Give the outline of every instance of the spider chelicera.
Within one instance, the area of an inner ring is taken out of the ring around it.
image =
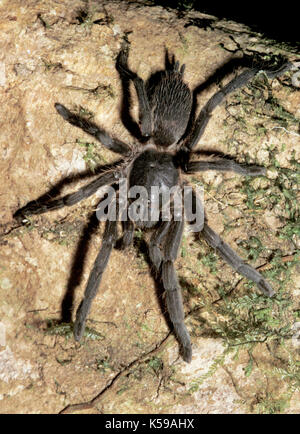
[[[118,192],[118,182],[122,179],[126,179],[129,187],[142,186],[151,195],[151,187],[155,186],[164,189],[171,189],[176,186],[184,187],[184,175],[209,170],[232,171],[242,175],[255,176],[265,174],[265,167],[240,165],[231,159],[222,157],[203,161],[191,161],[196,146],[203,134],[212,112],[228,94],[245,85],[258,73],[260,69],[249,69],[244,71],[211,97],[201,110],[195,121],[191,122],[193,101],[191,90],[183,81],[185,65],[181,65],[166,53],[165,69],[152,75],[146,83],[128,67],[128,50],[122,49],[118,56],[116,66],[122,79],[128,82],[132,81],[135,87],[139,104],[140,142],[132,146],[111,137],[91,121],[71,112],[59,102],[55,104],[56,110],[66,121],[93,136],[107,148],[123,157],[120,163],[112,169],[104,172],[74,193],[42,203],[41,201],[32,201],[15,213],[14,217],[20,220],[27,216],[74,205],[95,193],[103,186],[110,185]],[[123,232],[121,242],[123,248],[129,247],[133,240],[135,227],[152,230],[149,246],[149,257],[166,294],[166,303],[169,316],[181,347],[182,358],[189,363],[192,357],[192,349],[190,337],[184,322],[184,313],[181,292],[174,265],[181,242],[184,225],[184,218],[174,219],[173,195],[170,199],[171,218],[164,220],[160,212],[158,220],[133,220],[122,214]],[[79,341],[84,333],[86,320],[113,248],[117,240],[117,219],[110,218],[108,213],[101,247],[97,256],[86,287],[84,297],[77,310],[74,328],[75,339]],[[193,189],[190,197],[194,208],[200,217],[197,229],[209,245],[238,273],[255,282],[264,295],[271,297],[275,293],[270,285],[260,273],[241,259],[212,229],[207,223],[202,202]],[[274,78],[292,68],[293,63],[287,62],[277,71],[264,71],[268,78]],[[110,210],[115,203],[116,196],[108,204]]]

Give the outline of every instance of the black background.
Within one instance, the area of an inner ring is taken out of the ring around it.
[[[281,42],[288,42],[300,49],[300,10],[299,3],[295,1],[280,1],[267,2],[263,0],[259,1],[245,0],[232,4],[221,0],[216,1],[188,0],[154,0],[155,4],[173,8],[184,11],[189,9],[192,6],[195,10],[222,18],[239,22],[247,25],[254,31],[258,32],[271,39]]]

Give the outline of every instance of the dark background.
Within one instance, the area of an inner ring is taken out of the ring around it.
[[[253,31],[258,32],[269,38],[274,39],[279,42],[288,42],[296,48],[300,50],[300,4],[296,1],[278,1],[268,2],[263,0],[259,1],[246,0],[242,0],[233,5],[223,0],[214,1],[188,0],[154,0],[155,4],[168,7],[182,11],[186,11],[192,8],[201,12],[213,15],[219,18],[224,18],[228,20],[233,20],[245,24],[250,27]]]

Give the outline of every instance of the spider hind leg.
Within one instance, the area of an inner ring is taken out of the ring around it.
[[[93,122],[73,113],[60,103],[55,103],[54,106],[58,113],[62,116],[64,120],[77,127],[94,137],[104,145],[108,149],[114,152],[128,157],[131,153],[131,149],[128,145],[121,141],[117,139],[112,138],[108,133],[101,129]]]
[[[152,124],[152,115],[144,81],[134,72],[129,69],[128,64],[128,49],[122,49],[117,57],[116,68],[123,79],[132,80],[135,87],[138,98],[139,106],[139,118],[140,130],[143,137],[150,137],[152,134],[153,125]]]

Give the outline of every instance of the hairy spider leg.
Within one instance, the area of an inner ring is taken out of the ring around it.
[[[213,95],[204,106],[201,110],[195,122],[194,127],[191,134],[184,143],[184,147],[191,151],[196,146],[204,132],[210,118],[213,110],[220,104],[227,95],[233,92],[239,88],[245,85],[260,71],[258,68],[248,70],[244,71],[239,75],[232,80],[220,90]],[[281,75],[285,72],[293,68],[293,63],[287,62],[281,66],[277,71],[271,71],[267,70],[263,71],[267,76],[269,78],[274,78]]]
[[[253,176],[265,175],[266,171],[265,167],[258,166],[254,165],[245,166],[238,163],[233,160],[224,158],[218,158],[217,160],[209,161],[193,161],[187,163],[186,173],[190,174],[203,171],[212,170],[222,171],[226,172],[228,171],[232,171],[240,175]]]
[[[185,213],[186,219],[189,223],[189,224],[193,226],[191,229],[194,232],[201,232],[203,228],[205,219],[205,211],[202,202],[198,196],[193,189],[189,189],[185,194],[185,202],[188,201],[187,203],[192,203],[192,209],[191,209],[185,205],[184,209]]]
[[[132,150],[128,145],[121,141],[117,139],[112,138],[105,131],[101,129],[94,123],[83,118],[78,115],[71,113],[66,107],[59,103],[55,103],[55,107],[58,113],[67,121],[71,124],[81,129],[94,137],[104,145],[108,149],[114,152],[122,155],[127,156],[131,155]]]
[[[16,211],[13,218],[21,219],[25,216],[40,214],[47,212],[47,211],[60,209],[66,206],[71,206],[87,198],[93,194],[101,187],[105,185],[109,185],[114,183],[122,176],[120,171],[109,171],[102,174],[90,183],[84,186],[77,191],[73,193],[67,195],[61,198],[52,200],[42,204],[37,201],[32,201],[22,208]]]
[[[125,249],[131,245],[133,241],[134,236],[134,232],[135,226],[133,222],[128,218],[127,219],[127,220],[122,221],[123,233],[120,247],[121,249]]]
[[[103,273],[107,265],[112,250],[116,242],[117,236],[117,221],[112,218],[110,218],[114,209],[115,201],[112,201],[109,206],[109,214],[106,223],[101,247],[94,263],[94,265],[89,277],[87,285],[85,290],[84,297],[79,306],[76,313],[76,318],[74,326],[74,336],[76,341],[80,341],[84,333],[86,320],[90,310],[92,302],[96,295],[102,278]]]
[[[169,316],[174,328],[175,333],[181,346],[182,356],[185,361],[189,363],[191,362],[192,354],[192,349],[190,337],[187,329],[184,323],[184,314],[182,297],[180,284],[179,284],[174,264],[178,254],[184,226],[184,220],[180,221],[171,221],[167,228],[162,253],[160,273],[163,287],[166,292],[166,303]]]
[[[161,245],[164,241],[169,230],[172,222],[172,220],[168,220],[166,221],[161,221],[158,227],[154,230],[150,239],[148,249],[151,262],[155,269],[156,273],[158,273],[162,262],[163,256]],[[204,220],[204,208],[195,202],[199,200],[193,193],[192,199],[193,203],[191,208],[199,210],[201,208],[200,213],[201,211],[200,221]],[[190,202],[189,192],[184,193],[186,197]],[[200,225],[198,231],[202,230],[204,224]],[[190,221],[191,219],[189,215],[187,215],[187,220]],[[187,210],[185,208],[185,214],[187,214]],[[202,211],[203,213],[203,220],[202,217]]]
[[[166,292],[166,298],[167,308],[170,319],[173,324],[176,335],[182,348],[182,355],[184,360],[189,363],[192,357],[192,350],[190,337],[184,322],[184,315],[181,288],[178,281],[175,268],[174,263],[178,255],[178,251],[180,246],[184,225],[184,218],[180,221],[166,221],[162,222],[152,235],[149,244],[149,256],[157,275],[160,275],[162,281],[163,287]],[[193,203],[193,208],[198,214],[197,225],[193,230],[198,232],[203,229],[204,215],[204,209],[200,200],[193,191],[191,191]],[[191,224],[197,224],[191,221],[191,216],[187,214],[187,218]]]
[[[151,262],[154,267],[156,274],[157,272],[158,275],[161,264],[163,258],[162,251],[160,246],[165,238],[166,235],[169,229],[171,222],[172,221],[163,221],[153,233],[150,239],[148,249]]]
[[[147,137],[151,136],[152,132],[152,116],[149,102],[146,90],[144,81],[135,73],[128,68],[128,50],[122,49],[118,56],[116,65],[117,69],[122,77],[128,80],[132,80],[136,90],[138,98],[139,104],[139,122],[142,136]]]
[[[210,246],[217,250],[219,254],[235,271],[249,279],[255,282],[259,289],[267,296],[271,297],[275,294],[272,288],[265,278],[256,270],[250,265],[245,263],[233,249],[225,242],[221,239],[219,235],[210,228],[205,219],[202,228],[198,232],[200,233]],[[198,204],[198,210],[202,205],[202,211],[204,214],[204,209],[202,203],[193,190],[192,192],[193,198]]]
[[[204,238],[210,246],[217,250],[219,254],[235,271],[256,283],[256,284],[263,294],[271,298],[275,293],[271,286],[267,281],[258,271],[248,264],[246,264],[232,248],[225,242],[220,238],[218,234],[211,229],[205,221],[203,230],[201,233]]]

